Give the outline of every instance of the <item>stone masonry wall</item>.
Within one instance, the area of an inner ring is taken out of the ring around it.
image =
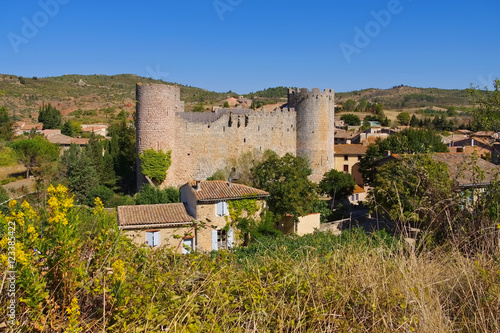
[[[150,148],[172,151],[172,164],[167,172],[167,177],[162,186],[180,186],[188,181],[206,179],[219,169],[233,166],[230,162],[237,159],[244,153],[250,151],[263,152],[269,148],[281,156],[287,153],[308,157],[314,172],[311,180],[318,181],[324,173],[334,167],[333,152],[334,106],[333,89],[320,92],[318,88],[310,92],[306,89],[289,92],[289,108],[277,108],[273,112],[236,109],[220,109],[212,113],[185,113],[183,104],[180,100],[180,92],[179,87],[155,84],[142,85],[138,84],[137,89],[137,149],[138,153]],[[140,171],[140,163],[138,160],[138,189],[145,180]]]
[[[318,88],[314,88],[310,93],[307,89],[296,90],[290,89],[288,93],[288,105],[296,109],[297,131],[297,146],[296,151],[297,155],[305,157],[309,160],[313,173],[310,178],[313,181],[317,182],[322,179],[323,174],[334,167],[334,91],[330,89],[324,90],[322,93]]]

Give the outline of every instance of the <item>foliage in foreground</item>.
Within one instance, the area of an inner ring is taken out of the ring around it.
[[[453,249],[446,251],[438,249],[415,252],[384,232],[368,235],[360,230],[345,232],[340,236],[322,233],[301,237],[264,238],[246,248],[202,254],[177,255],[164,248],[153,251],[143,246],[136,246],[118,232],[115,219],[104,212],[98,199],[93,213],[74,207],[64,187],[50,188],[47,211],[35,212],[29,204],[10,202],[11,214],[0,219],[3,235],[0,241],[3,271],[7,268],[8,222],[16,224],[16,298],[17,314],[14,329],[33,332],[52,331],[87,332],[106,331],[149,332],[164,329],[170,332],[265,331],[357,331],[390,332],[496,331],[500,330],[500,275],[498,271],[498,251],[474,257],[465,255]],[[0,308],[0,322],[7,322],[6,307]],[[5,292],[0,296],[2,305],[9,299]]]

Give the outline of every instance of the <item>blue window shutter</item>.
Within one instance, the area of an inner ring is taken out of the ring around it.
[[[160,246],[160,232],[158,231],[159,232],[155,232],[153,233],[154,241],[153,239],[154,243],[154,246]]]
[[[153,233],[149,232],[146,232],[146,241],[148,245],[148,246],[152,246],[154,245],[153,240]]]
[[[218,239],[217,230],[212,230],[211,234],[212,236],[212,250],[218,250]]]
[[[227,236],[227,243],[228,249],[233,248],[233,245],[234,233],[232,228],[231,227],[228,231]]]
[[[228,210],[228,206],[227,202],[222,202],[222,215],[225,216],[229,214]]]
[[[223,214],[222,206],[222,202],[218,202],[217,205],[217,214],[218,216],[222,216]]]

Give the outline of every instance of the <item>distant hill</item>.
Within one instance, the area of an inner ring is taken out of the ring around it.
[[[57,108],[66,116],[78,116],[82,122],[98,121],[106,119],[124,109],[130,116],[135,109],[135,86],[138,82],[151,83],[176,84],[130,74],[112,75],[67,75],[55,77],[39,78],[25,78],[13,75],[0,75],[0,91],[6,92],[0,98],[0,105],[4,105],[19,118],[27,118],[31,117],[36,120],[38,109],[42,103],[50,103]],[[336,93],[336,103],[341,104],[349,99],[358,101],[364,98],[369,101],[383,103],[385,110],[417,108],[436,106],[441,107],[452,106],[469,107],[469,100],[465,90],[448,90],[433,88],[415,88],[402,85],[388,89],[371,89],[342,93]],[[212,105],[221,105],[229,97],[238,97],[235,92],[218,93],[199,88],[182,85],[178,85],[181,90],[181,99],[187,103],[187,109],[191,109],[191,105],[202,103],[206,108]],[[283,86],[269,88],[245,95],[246,98],[252,99],[252,105],[258,107],[265,104],[286,103],[287,92],[288,88]]]
[[[37,78],[25,78],[12,75],[0,75],[0,90],[6,93],[0,97],[0,105],[5,105],[9,111],[14,113],[18,116],[25,117],[38,112],[39,105],[43,103],[51,103],[65,115],[77,110],[87,111],[99,115],[98,110],[115,109],[117,113],[122,109],[130,113],[135,109],[135,86],[137,82],[151,83],[175,84],[129,74],[106,76],[108,75],[66,75],[57,77]],[[238,96],[233,92],[223,93],[212,92],[207,90],[178,84],[181,90],[181,99],[189,103],[200,103],[213,104],[225,99],[229,96]]]
[[[347,100],[352,99],[358,101],[363,98],[372,102],[382,103],[385,109],[397,109],[416,108],[433,107],[431,106],[444,107],[452,106],[459,107],[470,107],[470,102],[466,89],[460,90],[456,89],[452,90],[433,88],[418,88],[401,85],[388,89],[368,89],[357,91],[342,93],[336,93],[336,103],[341,104]]]

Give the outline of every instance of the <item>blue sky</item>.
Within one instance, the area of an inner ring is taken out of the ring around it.
[[[3,1],[0,5],[0,73],[32,77],[56,76],[66,74],[117,74],[130,73],[222,92],[230,90],[243,93],[281,85],[288,86],[330,88],[339,92],[372,88],[387,88],[401,84],[420,87],[434,87],[450,89],[489,85],[494,78],[500,77],[500,36],[498,29],[500,2],[479,0],[474,2],[415,0],[284,1],[280,0],[217,0],[151,1],[40,0],[36,1]]]

